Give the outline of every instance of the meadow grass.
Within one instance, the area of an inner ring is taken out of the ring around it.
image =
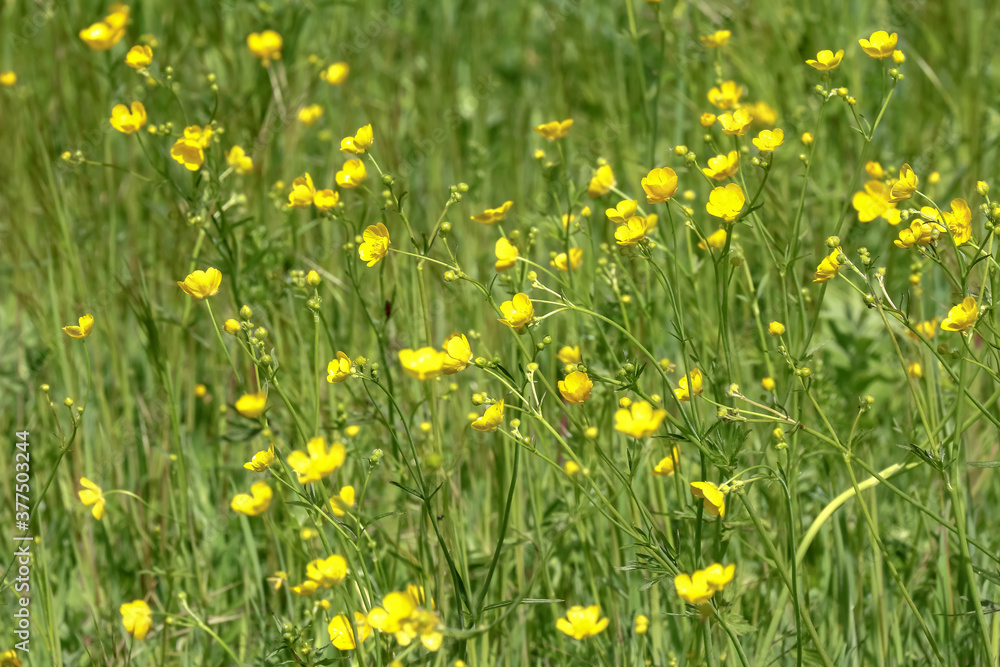
[[[1,483],[5,535],[30,534],[30,652],[0,655],[1,665],[755,665],[997,665],[1000,647],[996,466],[1000,466],[1000,344],[995,191],[998,10],[983,0],[825,3],[762,2],[330,2],[136,2],[109,50],[90,49],[78,33],[111,12],[103,3],[54,1],[0,7],[0,73],[0,139],[2,432]],[[700,123],[713,88],[734,80],[754,121],[741,137]],[[2,652],[18,644],[15,542],[3,554]],[[18,432],[30,432],[30,529],[15,530]],[[902,58],[872,59],[858,44],[878,29],[897,34]],[[705,208],[715,187],[737,185],[744,198],[727,223]],[[141,102],[149,120],[130,135],[109,124],[113,106]],[[860,222],[866,184],[909,195]],[[667,202],[651,203],[641,182],[668,167],[679,183]],[[189,125],[211,129],[211,137],[182,146],[204,159],[187,169],[170,155]],[[247,35],[269,29],[281,34],[281,48],[266,65],[248,46]],[[702,173],[709,158],[736,150],[740,170],[717,181]],[[368,176],[358,188],[334,185],[347,158],[361,159]],[[375,142],[358,156],[343,154],[340,142],[370,123]],[[296,180],[307,174],[340,197],[328,211]],[[822,49],[845,50],[841,65],[826,74],[805,64]],[[122,621],[138,599],[152,611],[148,631]],[[762,153],[750,140],[775,127],[785,134],[776,151]],[[125,65],[134,45],[152,46],[152,63],[140,70]],[[639,216],[616,225],[604,211],[637,200]],[[535,127],[573,118],[566,136],[548,142]],[[93,517],[83,478],[103,489],[104,516]],[[355,611],[377,628],[360,644],[349,636]],[[496,270],[501,235],[519,250],[509,269]],[[80,340],[60,331],[92,313],[94,330]],[[510,312],[517,292],[532,300],[529,324]],[[490,225],[469,219],[508,201],[514,205]],[[331,84],[321,76],[338,61],[351,66],[345,81]],[[577,247],[582,265],[560,271],[556,255]],[[197,284],[210,267],[222,272],[218,293]],[[975,322],[959,322],[955,307],[972,296]],[[962,237],[959,198],[969,205],[971,238]],[[713,48],[698,37],[731,30],[727,44]],[[324,112],[311,126],[298,113],[314,103]],[[233,166],[236,144],[252,159],[252,169]],[[246,407],[258,391],[267,392],[265,413]],[[558,628],[594,604],[600,615]],[[392,240],[387,252],[378,244],[378,222]],[[920,178],[907,193],[904,163]],[[645,404],[654,414],[625,424]]]

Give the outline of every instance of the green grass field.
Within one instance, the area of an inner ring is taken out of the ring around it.
[[[605,666],[1000,665],[1000,483],[1000,279],[997,187],[1000,8],[984,0],[818,3],[547,0],[505,3],[305,0],[137,1],[129,7],[53,0],[0,4],[0,480],[2,587],[0,665],[600,665]]]

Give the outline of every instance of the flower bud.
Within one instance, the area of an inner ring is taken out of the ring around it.
[[[245,320],[249,320],[253,315],[253,310],[247,305],[243,305],[240,311],[241,318]]]

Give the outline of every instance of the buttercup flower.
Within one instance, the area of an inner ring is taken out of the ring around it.
[[[258,516],[267,510],[273,497],[273,492],[269,485],[263,480],[259,480],[252,485],[251,490],[251,494],[240,493],[235,495],[231,502],[231,509],[235,512],[248,516]]]
[[[699,119],[700,124],[704,128],[709,128],[715,123],[718,117],[714,114],[706,112],[701,115]]]
[[[369,124],[358,129],[356,133],[353,137],[346,137],[341,141],[340,150],[345,153],[359,155],[364,153],[370,148],[374,141],[372,126]]]
[[[97,22],[79,32],[79,36],[92,50],[109,50],[124,37],[126,24],[130,15],[130,8],[120,3],[115,3],[109,8],[109,12],[102,21]]]
[[[898,239],[894,241],[894,245],[900,248],[911,248],[916,245],[929,245],[934,242],[939,234],[944,233],[945,228],[935,222],[929,222],[915,216],[909,228],[900,231]],[[936,210],[927,208],[932,215],[936,215]]]
[[[708,586],[706,577],[704,571],[696,571],[693,576],[685,573],[681,573],[676,576],[674,581],[675,585],[675,589],[680,597],[689,604],[696,605],[701,605],[707,603],[714,595],[715,591]]]
[[[674,390],[675,395],[679,401],[689,401],[692,395],[696,396],[703,394],[703,377],[700,369],[695,368],[690,370],[688,374],[682,376],[678,382],[678,388]],[[688,380],[690,376],[690,388]]]
[[[764,390],[769,392],[773,392],[775,390],[776,384],[773,378],[769,377],[764,377],[761,381],[761,385]]]
[[[919,379],[923,377],[922,366],[917,362],[911,362],[907,367],[907,372],[908,376],[915,379]]]
[[[567,119],[563,121],[551,121],[535,127],[534,130],[549,141],[553,141],[565,137],[573,123],[573,119]]]
[[[778,128],[773,130],[762,130],[759,134],[757,138],[752,139],[752,143],[757,147],[760,152],[765,153],[773,152],[777,148],[783,143],[784,134],[782,129]]]
[[[583,250],[577,247],[569,249],[569,260],[567,263],[567,253],[559,253],[551,262],[551,266],[555,267],[562,271],[575,270],[579,268],[582,264]]]
[[[703,482],[692,482],[690,485],[691,492],[695,497],[703,499],[703,505],[705,510],[714,516],[725,517],[725,494],[713,483],[705,481]]]
[[[197,171],[204,164],[205,158],[204,149],[211,144],[212,131],[211,127],[189,126],[185,128],[183,137],[177,140],[171,149],[171,157],[190,171]]]
[[[503,272],[515,266],[519,253],[517,248],[505,237],[501,237],[496,241],[495,248],[496,261],[494,266],[497,272]]]
[[[777,111],[767,103],[763,101],[759,101],[746,105],[745,108],[750,115],[754,123],[760,126],[769,127],[773,127],[777,121]]]
[[[222,277],[221,271],[211,266],[207,271],[197,270],[188,275],[183,281],[176,282],[186,294],[197,299],[204,299],[217,294],[220,288]]]
[[[93,517],[97,520],[101,520],[104,514],[106,501],[101,488],[87,478],[81,477],[80,483],[83,488],[77,492],[80,500],[85,506],[89,506],[93,505],[91,512]]]
[[[307,571],[306,575],[309,580],[324,588],[329,588],[335,585],[339,585],[346,577],[348,571],[346,559],[342,556],[335,554],[325,559],[315,559],[307,564]]]
[[[581,606],[572,606],[567,610],[566,618],[557,619],[556,626],[558,630],[578,641],[592,637],[604,631],[610,622],[608,618],[601,618],[600,605],[595,604],[585,608]]]
[[[731,136],[742,136],[753,120],[753,116],[745,108],[741,108],[731,113],[724,113],[718,117],[718,122],[722,127],[725,134]]]
[[[444,340],[443,347],[444,355],[442,369],[443,374],[450,375],[464,370],[472,360],[473,356],[470,345],[467,338],[463,333],[457,332],[453,332]]]
[[[921,335],[929,340],[933,339],[936,335],[939,319],[936,317],[928,321],[925,321],[915,324],[914,329]]]
[[[658,429],[667,414],[666,410],[660,409],[654,410],[652,405],[644,400],[632,403],[628,408],[620,408],[615,414],[615,430],[638,439],[650,436]]]
[[[503,302],[500,307],[503,318],[498,320],[508,325],[518,333],[522,333],[527,324],[531,322],[534,317],[534,311],[532,303],[529,297],[523,293],[518,293],[513,296],[511,300]]]
[[[138,640],[144,640],[152,626],[152,613],[150,608],[144,600],[137,599],[130,603],[125,603],[120,606],[120,612],[122,616],[122,622],[126,631]]]
[[[716,250],[722,250],[725,246],[727,237],[727,233],[725,229],[720,228],[707,237],[706,239],[698,243],[698,247],[703,250],[707,250],[709,248]]]
[[[770,335],[775,337],[783,335],[786,331],[785,327],[782,322],[776,321],[772,321],[768,326],[768,331]]]
[[[254,394],[244,394],[235,402],[235,408],[240,415],[247,418],[254,419],[261,415],[264,411],[266,407],[267,396],[264,391],[260,391]]]
[[[566,376],[565,380],[561,380],[557,383],[559,392],[568,403],[575,404],[581,404],[589,398],[594,384],[586,373],[579,371],[574,371]]]
[[[343,351],[338,351],[335,359],[328,363],[327,383],[341,383],[351,377],[352,371],[352,363],[349,357]]]
[[[715,592],[720,592],[734,579],[735,565],[731,564],[725,567],[720,564],[714,563],[704,570],[707,585]]]
[[[875,59],[882,59],[891,56],[896,46],[898,37],[896,33],[888,34],[886,31],[880,30],[872,33],[868,39],[860,38],[859,43],[866,54]]]
[[[330,189],[321,189],[323,190],[318,190],[314,196],[313,202],[317,209],[321,211],[327,211],[336,207],[339,202],[340,197],[338,192]]]
[[[86,314],[78,318],[78,326],[69,325],[62,328],[64,333],[72,338],[79,339],[83,339],[90,335],[93,328],[94,318],[91,314]]]
[[[837,258],[842,252],[842,248],[838,247],[820,262],[815,273],[814,283],[824,283],[834,278],[839,271],[840,264]]]
[[[471,425],[473,429],[484,432],[488,432],[496,430],[503,420],[504,410],[504,401],[500,400],[487,408],[483,415],[474,420]]]
[[[442,373],[445,361],[446,354],[431,347],[424,347],[417,350],[403,349],[399,351],[399,359],[406,374],[421,381],[435,378]]]
[[[0,73],[0,86],[9,87],[16,85],[18,79],[17,74],[13,71],[4,71]]]
[[[283,44],[283,40],[280,34],[272,30],[266,30],[260,33],[251,33],[247,38],[247,44],[250,51],[253,56],[261,59],[263,66],[267,67],[272,60],[276,60],[281,58],[281,51]]]
[[[910,198],[916,190],[918,186],[919,180],[909,164],[903,164],[899,173],[899,179],[892,184],[889,194],[889,203],[896,203]]]
[[[307,597],[313,595],[318,590],[319,586],[315,581],[307,580],[296,586],[290,586],[289,589],[295,594],[303,597]]]
[[[617,244],[623,246],[631,246],[635,245],[646,238],[646,233],[648,230],[646,219],[639,216],[633,216],[627,220],[626,224],[621,224],[616,228],[614,236]]]
[[[304,107],[299,111],[298,116],[299,121],[308,126],[311,126],[317,122],[322,116],[324,112],[323,108],[317,104],[312,104]]]
[[[634,621],[634,632],[639,635],[643,635],[647,633],[649,625],[649,621],[648,617],[642,614],[636,614]]]
[[[388,248],[391,243],[388,231],[384,224],[380,222],[375,225],[369,225],[363,232],[363,243],[359,245],[358,249],[359,257],[366,262],[368,267],[373,266],[386,256]]]
[[[975,323],[978,317],[978,307],[974,297],[969,296],[964,299],[962,303],[953,307],[949,311],[948,315],[941,323],[941,329],[945,331],[960,332],[972,327]]]
[[[610,165],[605,164],[598,167],[588,186],[588,197],[593,199],[607,194],[617,183],[614,174]]]
[[[745,196],[740,186],[734,182],[722,187],[714,188],[710,194],[709,201],[706,205],[706,210],[710,215],[721,218],[727,222],[732,222],[737,219],[745,203]]]
[[[273,442],[266,450],[262,450],[255,453],[250,461],[244,464],[244,468],[256,472],[263,472],[271,466],[275,460],[275,452]]]
[[[720,86],[711,88],[707,96],[710,103],[720,109],[727,110],[735,108],[739,102],[743,92],[743,87],[737,84],[733,81],[725,81]]]
[[[358,612],[354,612],[354,622],[353,626],[344,614],[340,614],[333,618],[328,625],[328,631],[332,644],[341,651],[353,650],[357,648],[356,637],[360,636],[362,642],[366,641],[372,634],[372,628],[368,623],[365,614]]]
[[[859,222],[869,222],[882,215],[893,224],[899,223],[899,212],[895,210],[896,206],[890,199],[889,188],[880,180],[870,180],[865,185],[863,190],[855,193],[852,198],[852,205],[858,213]],[[878,171],[882,172],[880,166]]]
[[[321,79],[332,85],[339,86],[343,84],[348,77],[350,70],[349,64],[345,62],[338,62],[330,65],[320,73]]]
[[[421,607],[423,600],[422,589],[409,585],[406,592],[395,591],[388,594],[383,598],[382,606],[373,608],[369,613],[367,618],[370,625],[380,631],[392,634],[400,645],[405,647],[418,637],[425,648],[434,653],[442,644],[443,636],[439,630],[440,621],[436,612]]]
[[[292,187],[288,197],[289,207],[298,208],[307,208],[312,206],[316,193],[315,186],[310,174],[307,171],[303,176],[297,177],[293,180]]]
[[[581,359],[581,355],[579,346],[564,346],[557,351],[557,359],[564,364],[580,363]]]
[[[674,445],[670,455],[661,459],[650,473],[655,476],[673,476],[679,463],[679,449],[677,445]]]
[[[700,36],[699,38],[703,45],[709,48],[717,48],[728,44],[731,35],[731,31],[727,30],[719,30],[712,34]]]
[[[637,213],[637,200],[623,200],[617,203],[615,208],[610,208],[606,209],[606,215],[608,219],[617,224],[624,224]]]
[[[328,447],[324,437],[317,437],[311,439],[307,444],[307,453],[300,450],[294,450],[287,458],[288,465],[297,472],[299,484],[306,484],[318,481],[327,477],[332,474],[343,465],[346,457],[346,451],[344,445],[340,443],[334,443]]]
[[[127,134],[131,134],[142,128],[147,123],[147,115],[143,104],[137,100],[131,103],[131,111],[125,104],[118,104],[113,107],[110,120],[112,127],[120,132]]]
[[[245,153],[244,149],[238,145],[234,145],[226,155],[227,163],[237,174],[244,175],[251,173],[253,169],[253,159]]]
[[[330,504],[332,513],[338,517],[343,517],[346,513],[346,509],[354,506],[355,502],[355,490],[353,486],[348,485],[341,488],[338,494],[330,498]]]
[[[151,47],[144,45],[135,45],[127,53],[125,59],[126,65],[134,69],[141,69],[147,67],[152,63],[153,55]]]
[[[652,204],[659,203],[664,203],[674,196],[677,190],[678,179],[676,173],[671,168],[653,168],[641,181],[641,185],[647,196],[647,202]]]
[[[0,653],[0,667],[22,667],[22,663],[17,654],[17,651],[13,649],[9,649]]]
[[[495,208],[487,208],[484,212],[470,218],[475,221],[485,224],[492,224],[504,220],[507,214],[513,205],[513,201],[507,201]]]
[[[702,172],[708,177],[718,181],[724,180],[733,176],[737,171],[739,167],[739,155],[738,151],[734,150],[726,154],[721,154],[708,159],[707,163],[708,167],[702,168]]]
[[[366,178],[367,172],[363,162],[358,159],[350,159],[345,162],[341,170],[336,173],[335,180],[338,186],[349,189],[355,188],[363,182]]]
[[[957,198],[950,201],[951,211],[943,212],[942,216],[946,226],[951,233],[954,241],[956,245],[960,245],[969,241],[971,237],[971,210],[968,204],[964,199]]]
[[[835,53],[830,50],[822,50],[818,52],[815,60],[807,59],[805,62],[812,67],[822,72],[830,71],[838,67],[844,55],[844,50],[840,49]]]
[[[864,167],[866,174],[872,179],[883,181],[884,175],[884,170],[880,163],[876,161],[867,161]]]

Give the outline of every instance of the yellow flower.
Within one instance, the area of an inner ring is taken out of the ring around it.
[[[125,134],[131,134],[142,128],[147,123],[147,115],[143,104],[137,100],[131,103],[131,111],[125,104],[119,104],[114,106],[111,113],[110,122],[113,128]]]
[[[911,378],[918,379],[922,378],[923,374],[921,365],[917,362],[913,362],[907,366],[907,373]]]
[[[807,146],[811,146],[814,140],[814,135],[809,132],[805,132],[801,135],[800,139],[803,145]]]
[[[875,59],[882,59],[891,56],[896,46],[898,37],[896,32],[889,35],[886,31],[880,30],[872,33],[868,39],[860,38],[859,43],[866,54]]]
[[[503,319],[497,320],[506,324],[519,334],[523,332],[527,324],[531,322],[534,317],[534,311],[532,303],[529,297],[523,293],[518,293],[513,296],[511,300],[503,302],[500,307]]]
[[[183,281],[176,282],[186,294],[197,299],[204,299],[218,293],[221,284],[222,276],[221,271],[211,266],[207,271],[197,270],[188,275]]]
[[[333,618],[328,625],[328,631],[332,644],[340,650],[353,650],[357,648],[356,637],[360,636],[362,642],[366,641],[372,634],[372,628],[368,623],[365,614],[358,612],[354,612],[354,628],[344,614],[340,614]]]
[[[568,403],[575,404],[581,404],[589,398],[594,384],[586,373],[579,371],[574,371],[566,376],[565,380],[561,380],[557,383],[559,392]]]
[[[835,53],[830,50],[822,50],[818,52],[815,60],[807,59],[805,62],[812,67],[823,72],[830,71],[838,67],[844,55],[844,50],[840,49]]]
[[[740,186],[734,182],[722,187],[715,187],[709,195],[709,201],[706,205],[706,211],[711,215],[721,218],[728,223],[737,219],[745,203],[745,196]]]
[[[330,65],[320,73],[321,79],[332,85],[341,86],[346,80],[350,71],[350,67],[348,63],[344,62],[338,62]]]
[[[765,153],[773,152],[777,148],[783,143],[784,134],[782,129],[778,128],[773,130],[762,130],[759,134],[757,138],[752,139],[752,143],[757,147],[760,152]]]
[[[346,137],[342,139],[340,149],[342,152],[354,155],[359,155],[364,153],[370,148],[374,141],[372,126],[369,124],[358,129],[356,133],[353,137]]]
[[[564,346],[557,351],[557,359],[564,364],[579,363],[581,360],[581,355],[579,346]]]
[[[465,369],[472,360],[473,356],[470,345],[467,338],[463,333],[457,332],[452,332],[445,340],[442,346],[444,353],[442,370],[443,374],[448,375],[457,373]]]
[[[342,487],[337,496],[330,497],[331,512],[338,517],[343,517],[346,513],[346,508],[353,507],[355,503],[355,488],[349,485]]]
[[[704,571],[696,571],[692,576],[685,573],[681,573],[676,576],[674,581],[676,590],[679,596],[686,602],[693,605],[701,605],[707,603],[714,595],[715,591],[708,586],[707,579]]]
[[[588,197],[595,199],[608,193],[617,183],[614,174],[610,165],[605,164],[598,167],[588,186]]]
[[[297,177],[293,180],[292,187],[288,197],[289,207],[300,208],[307,208],[313,205],[316,194],[315,186],[310,174],[307,171],[303,176]]]
[[[260,391],[254,394],[244,394],[235,402],[235,408],[240,415],[247,418],[254,419],[261,415],[264,411],[266,407],[267,396],[264,391]]]
[[[900,50],[894,50],[892,53],[892,58],[895,65],[901,65],[905,62],[906,58],[904,53]]]
[[[786,331],[785,327],[781,322],[777,321],[771,321],[768,327],[768,331],[770,335],[775,337],[783,335]]]
[[[838,256],[842,253],[842,248],[838,247],[822,260],[818,266],[815,273],[814,283],[824,283],[834,278],[837,274],[841,265],[838,260]]]
[[[969,241],[971,237],[971,211],[967,202],[961,198],[957,198],[950,201],[951,211],[943,212],[943,219],[953,238],[956,245],[960,245]]]
[[[388,231],[383,223],[380,222],[375,225],[371,225],[366,228],[363,233],[363,243],[359,245],[358,249],[359,257],[366,262],[368,267],[373,266],[386,256],[388,248],[391,243]]]
[[[699,242],[698,247],[703,250],[707,250],[709,248],[716,250],[722,250],[725,246],[727,238],[727,233],[725,229],[720,228],[707,237],[705,240]]]
[[[948,315],[941,323],[941,329],[945,331],[960,332],[972,327],[978,318],[978,307],[976,301],[973,297],[969,296],[964,299],[962,303],[953,307],[949,311]]]
[[[373,608],[369,613],[367,619],[371,626],[383,632],[394,634],[397,642],[402,646],[407,646],[415,639],[419,637],[424,647],[431,652],[437,651],[442,644],[443,636],[438,629],[440,623],[437,613],[420,607],[422,589],[409,585],[406,592],[393,591],[383,598],[382,606]]]
[[[654,168],[641,181],[641,185],[647,196],[647,202],[652,204],[659,203],[663,203],[669,200],[677,192],[678,179],[676,173],[670,168]]]
[[[623,200],[616,204],[616,208],[610,208],[606,209],[606,216],[613,222],[617,224],[624,224],[637,213],[637,200]]]
[[[918,323],[914,326],[917,332],[929,340],[935,337],[938,325],[939,319],[936,317],[931,320]]]
[[[306,527],[302,529],[300,533],[300,539],[304,541],[308,541],[318,537],[319,533],[315,529]]]
[[[714,516],[725,517],[725,494],[712,482],[692,482],[690,485],[690,490],[695,497],[703,499],[703,505],[705,510]]]
[[[513,205],[513,201],[507,201],[495,208],[487,208],[484,212],[469,218],[475,221],[485,224],[492,224],[504,220],[507,214]]]
[[[761,385],[764,390],[769,392],[773,392],[775,390],[776,384],[773,378],[769,377],[764,377],[761,381]]]
[[[495,431],[503,421],[504,411],[504,401],[500,400],[487,408],[483,415],[474,420],[471,425],[474,430],[485,432]]]
[[[327,211],[336,207],[339,202],[339,193],[330,189],[317,190],[313,202],[317,209],[321,211]]]
[[[194,389],[194,395],[199,398],[204,398],[207,394],[208,390],[205,384],[197,384]]]
[[[120,612],[122,616],[122,622],[126,631],[138,640],[144,640],[152,626],[152,613],[150,608],[144,600],[137,599],[130,603],[125,603],[120,606]]]
[[[569,249],[569,260],[567,263],[567,253],[560,253],[549,263],[554,267],[562,271],[575,270],[579,268],[582,264],[583,250],[577,247]]]
[[[115,3],[109,8],[109,12],[102,21],[97,22],[79,32],[79,36],[92,50],[109,50],[121,40],[125,33],[125,27],[130,14],[129,8],[120,3]]]
[[[211,127],[189,126],[185,128],[183,137],[177,140],[171,149],[171,157],[190,171],[196,171],[204,164],[205,158],[204,149],[211,144],[212,131]]]
[[[721,154],[708,159],[707,163],[708,167],[702,168],[702,172],[708,177],[718,181],[724,180],[731,177],[738,171],[739,165],[739,155],[738,151],[734,150],[726,154]]]
[[[91,314],[86,314],[78,318],[78,326],[69,325],[62,328],[62,331],[71,338],[80,339],[86,338],[92,331],[94,323],[94,318]]]
[[[557,619],[556,626],[558,630],[578,641],[595,636],[607,628],[609,621],[607,617],[601,618],[600,605],[595,604],[585,608],[581,606],[571,606],[566,613],[566,618]]]
[[[551,121],[535,127],[534,130],[549,141],[553,141],[565,137],[573,123],[573,119],[567,119],[563,121]]]
[[[80,483],[84,488],[78,491],[78,497],[85,506],[93,505],[91,512],[93,517],[97,520],[101,520],[104,514],[106,501],[101,488],[87,478],[81,477]]]
[[[852,198],[852,205],[858,213],[859,222],[869,222],[880,216],[886,216],[891,209],[895,209],[895,204],[890,201],[889,194],[889,188],[880,180],[870,180],[865,185],[863,191],[856,192]],[[881,174],[881,166],[877,170]]]
[[[517,248],[505,237],[501,237],[496,241],[495,248],[495,254],[497,259],[494,266],[497,272],[503,272],[515,266],[519,253]]]
[[[737,84],[733,81],[725,81],[720,86],[711,88],[707,96],[709,102],[714,106],[723,110],[727,110],[735,108],[739,102],[743,92],[743,87]]]
[[[348,571],[346,559],[339,555],[334,554],[325,559],[315,559],[307,564],[307,571],[306,575],[309,580],[324,588],[329,588],[342,582],[346,576]]]
[[[919,180],[909,164],[904,163],[900,169],[899,175],[899,179],[892,184],[889,194],[889,203],[896,203],[910,198],[916,190],[918,186]]]
[[[273,491],[265,481],[261,480],[254,483],[251,487],[251,494],[240,493],[235,495],[231,502],[231,507],[234,512],[248,516],[258,516],[267,510],[271,502],[273,495]]]
[[[275,591],[280,590],[283,584],[287,582],[288,578],[287,572],[281,571],[276,571],[272,577],[269,577],[265,580],[272,584]]]
[[[364,163],[357,159],[351,159],[345,162],[341,170],[336,173],[335,178],[337,185],[343,188],[351,189],[355,188],[359,185],[366,179],[367,173]]]
[[[872,179],[879,180],[883,180],[884,176],[884,170],[880,163],[876,161],[867,161],[864,167],[866,174]]]
[[[312,104],[302,108],[298,114],[298,120],[307,126],[311,126],[317,122],[322,116],[324,112],[323,108],[317,104]]]
[[[672,449],[671,455],[663,458],[658,462],[650,473],[655,476],[673,476],[679,463],[679,448],[675,444]]]
[[[895,246],[901,248],[911,248],[915,245],[929,245],[935,241],[937,236],[945,231],[945,228],[935,222],[930,222],[923,220],[916,216],[909,228],[904,229],[899,232],[899,238],[893,242]],[[932,215],[936,215],[936,211],[927,207]]]
[[[728,44],[731,34],[731,30],[719,30],[712,34],[700,36],[699,38],[703,45],[709,48],[716,48],[724,46]]]
[[[251,33],[247,38],[247,44],[250,51],[253,56],[261,59],[263,66],[267,67],[272,60],[280,59],[283,42],[281,35],[273,30],[266,30],[261,33]]]
[[[226,333],[234,336],[241,332],[241,325],[236,319],[230,318],[225,321],[223,327]]]
[[[751,123],[753,119],[749,111],[743,107],[731,113],[724,113],[718,117],[718,122],[722,127],[725,134],[731,136],[742,136]]]
[[[689,401],[692,395],[696,396],[703,394],[703,377],[700,369],[695,368],[690,370],[688,374],[682,376],[678,382],[678,388],[674,390],[675,395],[679,401]],[[688,381],[690,376],[690,388]]]
[[[349,357],[343,351],[338,351],[335,359],[328,363],[327,383],[341,383],[351,377],[352,371],[352,363]]]
[[[636,614],[634,621],[634,632],[639,635],[643,635],[647,633],[649,625],[649,618],[642,614]]]
[[[638,439],[652,435],[659,427],[668,413],[662,409],[654,410],[652,405],[645,401],[639,401],[631,404],[628,408],[620,408],[615,414],[615,430]]]
[[[4,71],[0,73],[0,86],[11,87],[17,84],[17,74],[13,71]]]
[[[704,570],[706,583],[709,588],[716,592],[720,592],[734,579],[735,565],[731,564],[725,567],[720,564],[714,563]]]
[[[315,581],[307,580],[300,584],[295,586],[291,586],[290,590],[297,595],[304,597],[312,596],[320,586]]]
[[[305,484],[315,482],[325,478],[332,474],[343,465],[346,457],[346,451],[344,445],[340,443],[334,443],[328,447],[324,437],[317,437],[311,439],[307,444],[307,453],[300,450],[295,450],[287,457],[288,465],[297,472],[299,484]]]
[[[715,123],[718,117],[714,114],[706,112],[701,115],[699,119],[700,124],[704,128],[709,128]]]
[[[442,373],[445,361],[446,354],[431,347],[424,347],[415,351],[411,349],[402,349],[399,353],[399,359],[406,374],[421,381],[435,378]]]
[[[634,216],[625,223],[620,225],[616,228],[614,236],[618,245],[625,246],[632,246],[642,241],[646,238],[646,233],[649,229],[647,226],[647,220],[639,216]]]
[[[143,45],[135,45],[127,53],[125,59],[126,65],[134,69],[140,69],[148,67],[152,63],[153,55],[151,47]]]
[[[568,476],[572,476],[580,472],[581,468],[578,464],[571,460],[567,460],[563,466],[565,472]]]
[[[245,153],[244,149],[238,145],[234,145],[226,155],[227,162],[230,168],[238,174],[243,175],[251,173],[253,169],[253,159]]]
[[[22,667],[22,663],[17,654],[16,650],[12,649],[0,653],[0,667]]]
[[[262,450],[255,453],[250,461],[244,464],[244,468],[256,472],[263,472],[271,466],[275,460],[275,452],[273,442],[267,450]]]

